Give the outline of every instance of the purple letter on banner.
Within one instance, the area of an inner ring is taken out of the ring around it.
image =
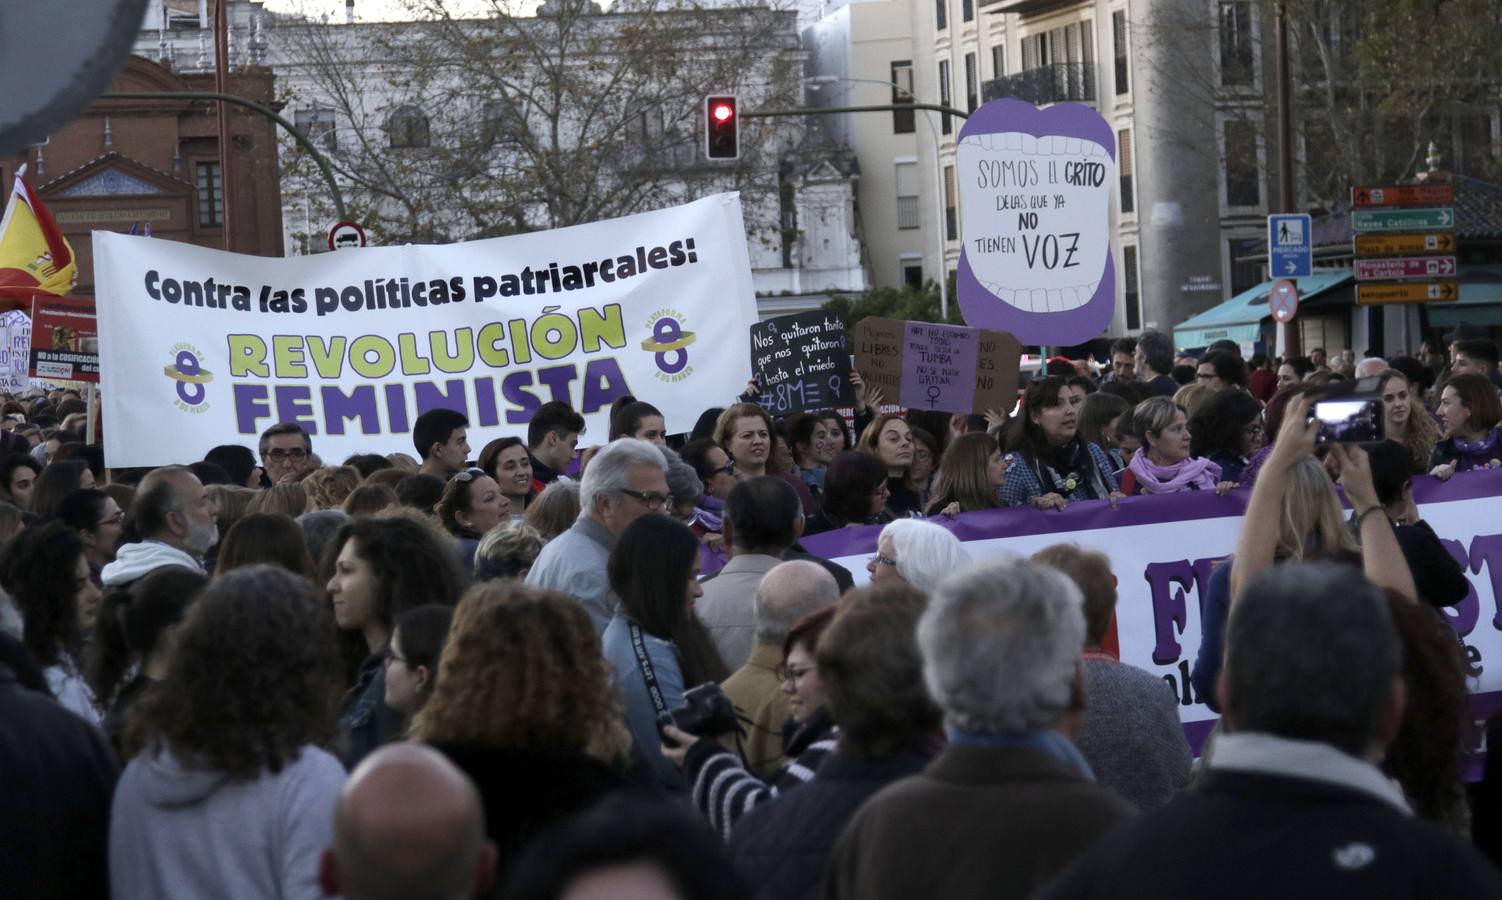
[[[971,411],[976,383],[976,369],[980,334],[979,329],[908,321],[905,329],[899,402],[908,409],[949,411]]]

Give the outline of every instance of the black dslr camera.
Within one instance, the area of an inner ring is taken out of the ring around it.
[[[716,683],[708,682],[685,691],[682,706],[676,709],[658,714],[658,726],[672,725],[694,736],[714,738],[738,731],[739,727],[736,711],[733,704]]]

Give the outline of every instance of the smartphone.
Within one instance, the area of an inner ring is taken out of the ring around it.
[[[1385,439],[1382,402],[1380,388],[1380,376],[1332,385],[1328,392],[1311,407],[1309,421],[1319,423],[1316,444],[1380,442]]]

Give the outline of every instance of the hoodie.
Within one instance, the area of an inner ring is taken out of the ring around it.
[[[105,588],[132,583],[159,568],[170,566],[183,566],[199,572],[205,571],[201,563],[187,552],[157,540],[147,540],[120,546],[114,560],[103,567],[100,580]]]
[[[163,747],[140,755],[128,765],[115,792],[109,839],[111,891],[115,900],[173,897],[210,897],[238,900],[322,898],[318,877],[320,855],[331,844],[333,809],[346,774],[338,761],[324,750],[309,746],[276,774],[266,771],[251,779],[235,779],[223,772],[185,766]]]

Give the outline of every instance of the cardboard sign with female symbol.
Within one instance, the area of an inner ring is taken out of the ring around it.
[[[895,397],[902,406],[911,409],[983,413],[991,407],[1009,411],[1016,401],[1021,345],[1009,334],[945,324],[867,317],[857,322],[855,365],[865,384],[882,389],[888,401]]]
[[[1292,321],[1296,314],[1298,307],[1298,293],[1296,283],[1290,279],[1281,279],[1273,283],[1270,290],[1269,299],[1270,314],[1277,322],[1284,323]]]
[[[958,136],[957,168],[962,204],[962,252],[957,275],[958,301],[968,325],[1009,332],[1027,344],[1074,345],[1097,337],[1108,327],[1114,312],[1115,272],[1110,253],[1110,196],[1117,182],[1116,144],[1111,125],[1091,108],[1066,102],[1041,110],[1023,101],[1004,99],[985,103],[972,114]]]

